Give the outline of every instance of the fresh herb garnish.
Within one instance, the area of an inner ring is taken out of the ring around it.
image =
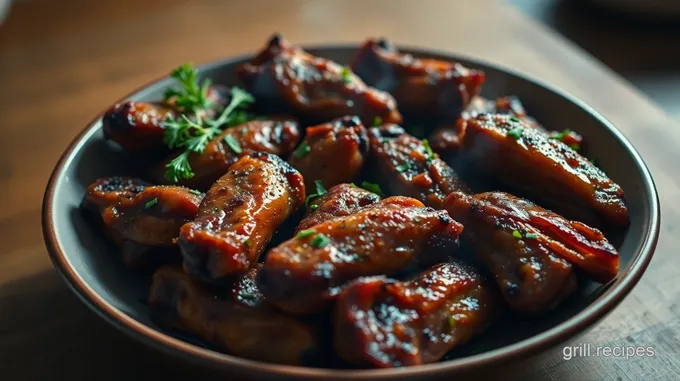
[[[516,127],[507,132],[507,136],[516,140],[520,138],[522,136],[523,132],[523,127]]]
[[[508,119],[510,119],[510,121],[518,123],[520,122],[520,119],[515,116],[512,116]]]
[[[341,72],[342,78],[345,84],[350,84],[352,81],[352,73],[350,68],[346,66],[344,66]]]
[[[423,139],[422,142],[423,144],[426,157],[426,161],[431,161],[435,159],[436,155],[433,151],[427,139]]]
[[[399,172],[403,172],[407,170],[412,168],[412,166],[410,162],[408,161],[406,161],[396,166],[395,169]]]
[[[163,100],[167,101],[173,98],[173,102],[181,112],[195,112],[200,109],[204,109],[210,107],[210,102],[208,98],[208,91],[211,85],[211,80],[205,79],[200,85],[198,79],[198,71],[189,64],[184,64],[174,69],[170,76],[176,80],[180,84],[181,89],[171,88],[165,91]]]
[[[257,296],[254,294],[245,292],[241,292],[243,293],[240,293],[240,297],[245,300],[253,300],[257,299]]]
[[[212,209],[213,214],[214,213],[218,213],[220,210],[219,208],[215,207]]]
[[[311,210],[314,211],[317,209],[318,209],[318,205],[316,204],[312,204],[310,207]]]
[[[535,233],[529,233],[525,234],[524,238],[529,239],[534,239],[538,238],[538,235]]]
[[[513,237],[520,239],[522,238],[522,234],[517,230],[514,230],[512,233]]]
[[[223,139],[224,141],[234,153],[239,154],[243,152],[238,141],[232,136],[234,135],[225,135]]]
[[[251,241],[249,238],[245,240],[244,243],[247,248],[250,248],[251,246]]]
[[[311,146],[305,141],[304,141],[295,149],[294,154],[297,158],[301,158],[305,156],[310,152],[311,152]]]
[[[450,329],[453,329],[455,326],[455,320],[454,316],[450,314],[448,317],[448,324]]]
[[[191,193],[197,195],[201,195],[202,193],[201,191],[192,189],[188,191]]]
[[[329,244],[330,243],[330,239],[326,236],[323,234],[318,234],[314,236],[310,242],[310,245],[315,248],[322,248]]]
[[[551,139],[563,141],[571,132],[571,130],[569,129],[565,129],[560,132],[559,133],[552,136],[549,138]]]
[[[315,180],[315,183],[316,193],[308,195],[306,198],[305,202],[306,206],[309,206],[309,203],[314,199],[324,195],[328,192],[327,191],[324,186],[322,181],[320,180]]]
[[[145,208],[147,209],[151,208],[156,205],[158,204],[158,198],[155,198],[151,200],[147,202],[146,201]]]
[[[579,151],[581,147],[580,146],[579,144],[575,143],[570,145],[570,148],[575,151]]]
[[[363,183],[362,181],[361,188],[362,188],[378,195],[382,197],[386,196],[385,195],[378,184],[375,184],[364,181]]]
[[[296,236],[297,239],[305,238],[315,234],[316,233],[313,229],[309,229],[307,230],[303,230],[299,232]]]
[[[373,127],[379,127],[383,124],[383,120],[380,116],[376,116],[373,121]]]

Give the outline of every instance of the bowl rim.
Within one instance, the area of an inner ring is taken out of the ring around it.
[[[371,369],[349,370],[316,368],[268,363],[242,358],[200,347],[168,335],[129,316],[109,303],[88,285],[68,258],[57,237],[57,229],[53,214],[56,186],[71,163],[91,136],[101,128],[99,122],[105,111],[100,112],[70,143],[59,159],[49,179],[44,195],[42,209],[42,225],[44,240],[52,262],[73,292],[92,310],[116,328],[137,339],[164,352],[196,363],[236,374],[271,375],[309,379],[331,379],[376,380],[405,378],[425,375],[440,376],[457,372],[463,373],[491,365],[533,355],[568,340],[585,331],[609,313],[627,296],[643,275],[653,256],[660,232],[660,207],[657,189],[647,165],[627,138],[606,118],[578,98],[560,88],[533,76],[506,66],[471,56],[435,49],[414,47],[396,44],[399,49],[417,56],[437,56],[456,61],[466,61],[472,66],[484,66],[516,77],[552,92],[584,110],[604,126],[615,139],[628,151],[642,176],[644,189],[649,207],[648,224],[643,236],[643,242],[626,271],[620,274],[598,298],[574,316],[536,335],[503,347],[462,358],[418,366],[389,369]],[[253,52],[202,63],[196,66],[200,73],[254,57]],[[359,45],[351,43],[300,45],[309,52],[320,51],[357,49]],[[150,80],[116,102],[124,101],[139,92],[168,78],[167,75]]]

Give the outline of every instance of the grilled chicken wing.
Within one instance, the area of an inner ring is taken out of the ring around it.
[[[300,321],[267,305],[254,284],[254,278],[258,268],[254,268],[235,281],[228,290],[216,290],[192,278],[179,267],[165,266],[155,272],[150,290],[149,303],[153,320],[162,328],[191,334],[230,354],[250,359],[282,364],[303,365],[307,359],[318,354],[318,345],[316,328],[310,324]]]
[[[209,190],[200,206],[199,212],[195,220],[182,226],[178,242],[182,252],[185,270],[207,281],[219,283],[226,278],[244,273],[256,262],[281,223],[304,203],[305,191],[302,176],[279,157],[265,153],[255,153],[238,160]]]
[[[380,201],[380,196],[367,190],[355,186],[351,184],[339,184],[329,189],[326,194],[313,200],[309,205],[310,212],[304,217],[297,227],[296,234],[303,230],[308,229],[323,222],[339,217],[346,217],[369,205],[375,204]]]
[[[401,282],[380,276],[357,279],[348,285],[338,297],[334,315],[334,343],[338,356],[356,365],[384,368],[419,365],[436,362],[455,346],[462,344],[488,327],[499,314],[497,294],[474,269],[458,261],[451,261],[436,265],[421,274],[414,280]]]
[[[357,176],[362,167],[368,151],[368,141],[366,130],[358,117],[344,117],[324,124],[307,128],[305,139],[290,157],[289,163],[301,173],[305,180],[306,189],[314,189],[316,181],[320,181],[327,188],[343,183],[350,182]]]
[[[467,191],[467,187],[453,170],[443,161],[422,141],[406,133],[401,127],[394,125],[384,125],[379,128],[371,128],[369,134],[372,174],[385,186],[389,193],[413,197],[434,208],[441,208],[441,204],[445,196],[454,191]]]
[[[137,178],[117,176],[100,178],[95,181],[88,187],[81,204],[81,208],[98,213],[103,209],[121,202],[132,200],[136,195],[140,193],[147,187],[151,186],[152,184]]]
[[[502,192],[489,192],[473,196],[457,193],[450,194],[445,201],[445,206],[450,215],[463,223],[465,227],[463,235],[464,241],[473,247],[477,256],[495,277],[508,304],[516,311],[537,313],[553,308],[574,291],[577,285],[572,265],[599,282],[606,282],[616,277],[619,260],[618,253],[600,232],[581,223],[567,220],[530,202]]]
[[[519,193],[533,196],[542,200],[552,209],[572,219],[583,221],[596,226],[605,224],[615,227],[627,227],[629,220],[623,190],[600,169],[559,140],[550,139],[548,135],[537,129],[527,127],[525,123],[516,118],[505,115],[493,114],[483,114],[466,121],[460,161],[461,168],[477,168],[499,180]]]
[[[121,246],[123,262],[130,267],[138,267],[142,265],[152,263],[152,259],[160,259],[164,261],[169,261],[179,258],[174,241],[177,237],[181,226],[190,221],[196,216],[203,194],[183,187],[173,186],[149,186],[132,198],[123,202],[119,202],[102,209],[101,216],[107,234]]]
[[[402,118],[396,107],[396,102],[390,94],[367,86],[362,80],[347,68],[327,59],[314,56],[293,45],[277,34],[272,37],[260,53],[250,62],[239,68],[238,75],[252,94],[259,100],[283,104],[293,108],[295,112],[310,119],[321,122],[347,115],[358,115],[366,124],[372,123],[376,116],[387,122],[400,123]]]
[[[211,140],[202,153],[190,153],[189,158],[189,163],[194,173],[193,178],[180,180],[179,184],[202,190],[208,190],[213,183],[227,172],[232,164],[236,162],[240,157],[257,152],[263,152],[286,157],[295,147],[300,138],[299,125],[293,120],[287,119],[279,120],[256,120],[237,126],[225,129],[221,134]],[[166,164],[175,158],[178,154],[173,154],[157,169],[154,175],[160,183],[174,183],[173,179],[165,179]]]
[[[409,54],[400,53],[394,46],[384,39],[369,39],[364,44],[353,60],[352,68],[356,74],[364,80],[367,84],[388,92],[394,96],[398,105],[406,111],[429,116],[434,115],[450,119],[456,117],[479,92],[485,78],[483,71],[467,68],[460,64],[435,59],[417,58]]]
[[[351,215],[332,219],[300,232],[294,237],[269,251],[257,280],[260,288],[269,301],[290,312],[298,314],[308,314],[324,310],[337,295],[343,285],[356,277],[380,274],[394,274],[406,270],[415,265],[432,264],[445,258],[456,250],[462,226],[451,219],[445,211],[436,211],[411,198],[397,196],[385,199],[378,203],[366,207]]]

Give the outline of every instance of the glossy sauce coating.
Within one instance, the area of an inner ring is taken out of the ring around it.
[[[286,157],[295,147],[300,138],[300,131],[298,123],[291,119],[283,119],[281,120],[256,120],[237,126],[225,129],[221,134],[211,140],[202,153],[190,153],[189,158],[189,163],[195,175],[189,179],[183,179],[178,183],[193,188],[203,190],[209,189],[212,184],[229,170],[230,166],[243,156],[258,152],[263,152]],[[167,183],[169,181],[163,177],[166,164],[177,156],[176,152],[159,166],[155,174],[159,182]],[[238,144],[236,152],[227,142],[227,138]]]
[[[118,176],[99,178],[89,185],[81,203],[81,207],[90,211],[99,213],[102,209],[118,203],[131,200],[138,194],[152,184],[137,178]]]
[[[152,262],[150,258],[165,255],[167,260],[173,260],[178,257],[174,241],[177,237],[181,226],[190,221],[196,216],[203,194],[178,186],[149,186],[129,201],[116,203],[102,210],[101,215],[107,234],[122,247],[123,262],[130,267],[135,267]],[[154,250],[162,247],[168,250]]]
[[[436,362],[455,346],[466,342],[489,326],[499,314],[499,301],[496,293],[474,269],[458,261],[448,261],[434,266],[420,274],[413,281],[401,282],[381,276],[360,278],[349,284],[339,296],[334,313],[334,343],[338,356],[356,365],[383,368],[419,365]]]
[[[254,285],[253,280],[258,270],[257,266],[238,279],[225,290],[216,290],[199,282],[188,275],[179,267],[165,266],[155,272],[150,290],[149,303],[154,322],[165,329],[179,331],[194,335],[230,354],[250,359],[282,364],[303,365],[306,359],[317,354],[318,349],[317,334],[314,326],[293,318],[267,305]]]
[[[520,120],[506,115],[492,114],[483,114],[467,120],[462,147],[462,153],[465,159],[463,165],[475,166],[488,174],[497,178],[510,187],[532,195],[546,202],[547,206],[571,219],[579,220],[598,226],[603,224],[615,227],[626,227],[629,223],[628,212],[621,187],[610,179],[603,171],[561,141],[550,139],[548,135],[538,129],[528,127]]]
[[[292,313],[305,314],[320,312],[327,308],[344,284],[358,277],[380,274],[396,274],[417,265],[428,265],[444,259],[453,254],[458,246],[458,237],[463,228],[460,224],[451,219],[446,212],[424,207],[422,203],[412,198],[395,196],[366,207],[349,216],[335,218],[312,227],[310,232],[305,231],[269,251],[258,279],[258,286],[269,301]]]
[[[293,45],[277,34],[271,37],[267,44],[252,61],[238,68],[238,76],[246,85],[247,90],[259,99],[290,106],[300,115],[319,122],[350,115],[358,115],[365,124],[371,123],[377,116],[388,122],[400,123],[402,119],[393,97],[387,93],[367,86],[361,79],[346,68],[330,60],[314,56]]]
[[[318,224],[335,218],[348,216],[369,205],[375,204],[380,201],[380,196],[364,189],[347,183],[337,185],[329,189],[326,194],[317,198],[310,202],[307,214],[299,224],[296,231],[296,234],[303,230],[308,229]]]
[[[353,181],[361,170],[368,152],[368,140],[365,128],[358,117],[343,117],[318,126],[307,127],[306,136],[300,147],[290,156],[289,163],[301,173],[305,180],[306,189],[315,189],[315,181],[321,181],[326,189],[336,185]]]
[[[588,253],[582,248],[589,245],[594,249],[598,246],[608,247],[608,243],[600,236],[600,242],[594,241],[587,244],[584,236],[571,229],[571,236],[562,232],[557,235],[551,230],[558,226],[558,231],[567,226],[568,221],[528,202],[502,192],[491,192],[471,196],[460,193],[450,194],[445,201],[446,208],[450,215],[462,222],[465,227],[463,234],[464,242],[473,248],[477,257],[493,275],[507,303],[513,310],[528,313],[540,313],[554,308],[565,298],[575,291],[577,283],[570,259]],[[611,257],[616,251],[605,254],[600,248],[587,254],[590,261],[601,255]],[[534,221],[537,217],[542,223],[552,220],[553,227],[545,231],[543,226],[536,226]],[[614,250],[610,247],[606,250]]]
[[[378,128],[371,128],[369,132],[370,152],[371,158],[369,162],[373,167],[372,172],[386,188],[388,193],[413,197],[434,208],[441,208],[442,200],[450,193],[456,191],[467,191],[467,187],[451,167],[432,152],[427,152],[424,142],[406,133],[401,127],[394,125],[384,125]]]
[[[434,116],[455,117],[465,108],[474,96],[478,94],[485,79],[484,73],[480,70],[470,69],[458,63],[426,58],[417,58],[409,54],[401,53],[385,39],[368,39],[353,59],[352,67],[355,73],[364,80],[367,84],[388,92],[394,96],[399,107],[407,111],[428,116]]]
[[[178,242],[182,252],[185,270],[209,282],[220,282],[227,278],[244,273],[256,262],[281,223],[304,203],[305,191],[302,176],[285,162],[277,156],[264,153],[256,153],[241,158],[210,188],[202,202],[197,216],[195,220],[182,226]]]

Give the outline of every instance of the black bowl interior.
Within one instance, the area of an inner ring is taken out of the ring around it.
[[[149,274],[131,272],[123,267],[113,246],[106,241],[97,227],[79,210],[79,204],[87,186],[98,177],[114,175],[134,175],[134,159],[112,143],[105,142],[97,119],[76,143],[72,152],[64,158],[63,170],[55,175],[52,216],[54,221],[57,241],[72,268],[92,290],[112,306],[141,323],[155,329],[144,302],[149,284]],[[628,142],[599,115],[580,102],[557,90],[552,89],[508,70],[450,55],[434,54],[411,50],[414,54],[458,61],[469,66],[483,69],[488,77],[482,94],[490,98],[506,95],[520,96],[529,113],[544,125],[553,130],[571,129],[583,134],[591,150],[585,154],[590,158],[599,160],[600,166],[625,190],[631,220],[630,229],[612,238],[621,254],[621,274],[625,273],[639,258],[641,249],[649,239],[656,194],[647,169]],[[499,349],[556,328],[584,310],[591,304],[607,295],[620,279],[605,287],[590,282],[580,288],[579,295],[570,299],[553,313],[542,318],[528,320],[508,318],[480,337],[450,354],[448,358],[458,358]],[[243,57],[202,66],[202,75],[212,78],[215,83],[228,85],[237,83],[233,73],[236,66],[245,61]],[[165,78],[128,96],[130,100],[157,100],[172,82]],[[346,64],[355,50],[349,47],[309,49],[311,53],[330,58]]]

